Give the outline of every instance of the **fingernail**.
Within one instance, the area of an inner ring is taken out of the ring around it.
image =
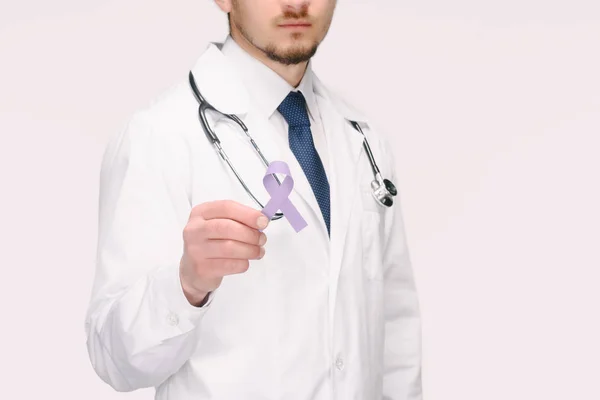
[[[262,246],[266,243],[267,239],[266,235],[263,232],[260,236],[259,241],[259,245]]]
[[[265,253],[265,249],[266,248],[262,247],[260,249],[259,259],[262,259]]]
[[[257,224],[259,228],[259,229],[263,229],[267,226],[269,221],[267,217],[263,215],[261,215],[257,220]]]

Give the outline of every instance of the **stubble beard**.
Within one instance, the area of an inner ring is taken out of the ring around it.
[[[302,46],[294,46],[293,48],[286,51],[279,49],[275,43],[268,43],[265,47],[261,47],[244,28],[242,25],[232,21],[242,36],[254,47],[266,55],[269,59],[284,65],[295,65],[309,60],[316,54],[319,44],[319,42],[315,40],[310,47]],[[285,17],[290,18],[302,18],[306,17],[306,13],[300,13],[298,14],[286,14]],[[299,39],[302,37],[302,33],[292,33],[292,39]],[[234,7],[237,6],[237,1],[235,0],[233,2]]]

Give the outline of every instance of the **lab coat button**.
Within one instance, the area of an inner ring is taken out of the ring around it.
[[[344,366],[344,362],[342,358],[338,358],[336,361],[336,366],[339,371],[343,370]]]
[[[173,326],[177,326],[179,322],[179,319],[177,315],[173,313],[170,313],[167,318],[169,325]]]

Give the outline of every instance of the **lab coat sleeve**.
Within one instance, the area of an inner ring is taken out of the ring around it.
[[[400,190],[392,151],[387,143],[384,147],[388,153],[388,171],[391,171],[391,180],[397,187],[399,193],[394,199],[394,205],[387,210],[385,222],[384,275],[384,301],[385,335],[384,360],[383,400],[422,400],[421,367],[421,325],[419,303],[407,243],[403,218],[400,201]]]
[[[110,141],[103,155],[100,177],[99,219],[95,277],[85,323],[88,353],[94,370],[107,383],[118,391],[131,391],[141,388],[157,386],[178,370],[191,356],[199,339],[197,335],[203,316],[211,306],[214,291],[203,308],[192,306],[184,296],[179,277],[179,264],[183,251],[183,229],[188,220],[191,209],[186,186],[190,182],[184,140],[178,136],[155,132],[155,125],[139,111],[123,130]]]

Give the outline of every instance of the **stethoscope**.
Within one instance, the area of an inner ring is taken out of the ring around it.
[[[189,76],[190,85],[199,104],[198,112],[201,125],[207,137],[216,149],[221,157],[227,164],[247,193],[262,210],[264,208],[263,204],[255,197],[233,165],[229,158],[222,147],[218,136],[210,126],[206,117],[206,109],[211,110],[227,118],[237,124],[243,131],[262,161],[266,168],[268,169],[269,163],[254,140],[249,133],[249,130],[240,118],[233,114],[225,114],[219,111],[210,104],[201,94],[197,86],[191,70]],[[394,184],[389,180],[383,178],[375,160],[366,137],[358,123],[354,121],[349,121],[355,129],[359,131],[363,136],[363,145],[366,151],[375,178],[371,183],[372,194],[378,204],[389,207],[393,206],[393,197],[397,195],[397,190]],[[283,213],[277,212],[270,220],[276,220],[283,217]],[[277,176],[273,174],[278,183],[281,184]]]

